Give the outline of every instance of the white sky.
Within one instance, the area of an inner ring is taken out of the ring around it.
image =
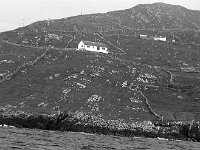
[[[0,0],[0,31],[10,30],[23,25],[27,25],[33,22],[50,18],[53,19],[57,19],[77,15],[83,14],[94,13],[104,13],[109,11],[125,9],[133,7],[138,4],[161,2],[170,4],[181,5],[189,9],[200,10],[200,0]]]

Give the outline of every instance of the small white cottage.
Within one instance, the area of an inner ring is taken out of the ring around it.
[[[167,38],[165,37],[160,36],[156,36],[155,35],[154,40],[159,41],[167,41]]]
[[[78,50],[85,50],[97,52],[100,52],[108,54],[108,49],[106,45],[102,43],[98,42],[85,41],[81,41],[78,45]]]

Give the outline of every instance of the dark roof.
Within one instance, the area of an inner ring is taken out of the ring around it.
[[[94,46],[103,47],[107,47],[105,44],[98,42],[85,41],[81,41],[86,45]]]

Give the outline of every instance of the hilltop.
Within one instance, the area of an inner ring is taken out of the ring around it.
[[[64,47],[74,47],[74,45],[68,45],[68,41],[74,36],[73,32],[86,33],[92,33],[96,32],[101,33],[108,35],[113,34],[127,34],[136,35],[140,34],[155,35],[163,35],[169,38],[174,38],[178,40],[178,41],[196,44],[199,44],[200,38],[199,30],[200,18],[200,11],[194,10],[190,10],[181,6],[173,5],[162,3],[156,3],[152,4],[141,4],[129,9],[96,14],[82,15],[70,17],[59,19],[39,21],[31,24],[27,26],[3,33],[1,33],[1,37],[5,40],[13,40],[19,43],[36,45],[37,43],[42,46],[51,44],[52,45]],[[85,38],[82,36],[78,38]]]
[[[199,30],[200,16],[200,11],[196,11],[187,9],[181,6],[173,5],[162,3],[155,3],[153,4],[141,4],[134,7],[133,8],[121,11],[116,11],[108,13],[108,15],[113,17],[114,18],[118,18],[122,24],[123,25],[139,29],[194,29]]]

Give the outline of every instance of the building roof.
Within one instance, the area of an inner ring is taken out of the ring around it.
[[[86,45],[94,46],[101,47],[107,47],[105,44],[98,42],[85,41],[81,41]]]

